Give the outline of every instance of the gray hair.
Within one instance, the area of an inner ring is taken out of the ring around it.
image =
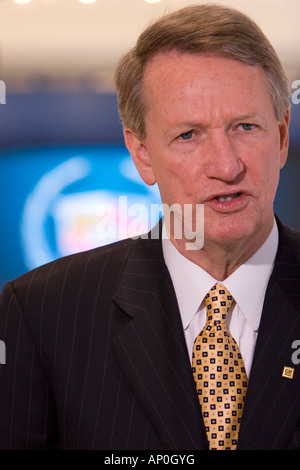
[[[246,64],[259,66],[263,68],[265,72],[277,120],[282,120],[290,106],[290,91],[287,78],[277,54],[267,38],[255,22],[246,15],[232,8],[211,4],[189,6],[163,16],[145,29],[138,39],[136,44],[120,61],[116,70],[115,77],[116,89],[118,94],[119,108],[120,115],[124,126],[130,129],[142,140],[146,137],[145,119],[146,105],[143,93],[143,79],[145,68],[149,60],[158,53],[176,50],[183,53],[206,54],[236,59]]]

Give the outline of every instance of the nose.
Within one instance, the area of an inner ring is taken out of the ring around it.
[[[207,173],[207,177],[218,179],[227,182],[231,182],[235,181],[245,168],[240,156],[236,145],[224,129],[214,129],[211,133],[206,143]]]

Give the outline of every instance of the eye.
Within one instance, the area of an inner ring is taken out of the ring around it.
[[[184,140],[189,140],[193,137],[194,133],[192,130],[190,131],[188,131],[183,133],[179,135],[179,139]]]
[[[238,126],[240,127],[245,131],[250,131],[257,127],[256,126],[255,124],[247,123],[242,123]]]

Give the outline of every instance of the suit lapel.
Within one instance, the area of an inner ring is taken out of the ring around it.
[[[125,266],[114,296],[114,301],[131,319],[113,342],[114,352],[141,406],[159,437],[163,447],[167,449],[207,449],[207,442],[184,339],[183,330],[173,286],[163,259],[160,240],[140,245],[134,248]]]
[[[300,365],[294,364],[292,360],[293,349],[292,344],[295,340],[300,339],[300,308],[299,269],[300,265],[299,250],[293,241],[294,235],[278,221],[280,241],[274,268],[267,290],[249,383],[238,445],[238,449],[286,449],[294,431],[299,422],[300,410]],[[282,376],[284,367],[293,367],[294,375],[292,379]]]
[[[113,348],[122,369],[140,405],[159,437],[162,447],[166,449],[207,449],[207,442],[200,409],[191,372],[177,303],[173,287],[163,259],[160,240],[149,243],[141,243],[132,249],[115,292],[114,300],[118,307],[131,319],[113,341]],[[278,222],[280,239],[278,252],[273,272],[267,290],[249,383],[238,445],[238,449],[286,449],[299,422],[300,410],[300,365],[292,363],[292,343],[296,340],[300,340],[300,291],[299,287],[300,249],[299,243],[293,233]],[[295,368],[293,379],[282,377],[284,366]]]

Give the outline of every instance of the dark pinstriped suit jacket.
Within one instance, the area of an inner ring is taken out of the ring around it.
[[[155,449],[182,450],[207,449],[207,443],[185,343],[179,312],[173,287],[163,259],[160,240],[140,240],[129,240],[88,252],[64,258],[37,269],[8,284],[1,295],[0,312],[0,339],[6,342],[6,365],[1,365],[0,388],[0,449],[131,449]],[[280,242],[274,270],[268,286],[249,385],[238,445],[239,449],[300,449],[300,367],[291,362],[293,340],[300,340],[300,235],[279,223]],[[294,379],[281,377],[284,365],[295,367]]]

